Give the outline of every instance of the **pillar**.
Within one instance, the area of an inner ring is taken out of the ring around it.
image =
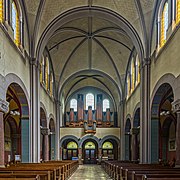
[[[172,103],[173,113],[174,111],[177,115],[177,119],[176,132],[176,167],[180,167],[180,99],[176,100],[176,101]]]
[[[29,134],[30,136],[29,127],[29,118],[22,117],[21,120],[21,147],[22,145],[21,149],[22,147],[21,153],[22,151],[22,156],[21,158],[22,162],[27,163],[25,162],[30,162],[30,141]]]
[[[43,150],[44,149],[43,155],[44,153],[44,160],[47,161],[49,160],[49,145],[48,132],[48,128],[44,127],[43,130],[44,142],[43,146],[44,146]]]
[[[140,163],[146,163],[150,162],[149,157],[150,159],[150,153],[148,149],[148,145],[150,141],[149,137],[149,129],[148,129],[150,126],[149,116],[150,106],[150,58],[145,58],[142,63],[141,66],[141,73],[140,92],[140,101],[141,105],[140,112]]]
[[[1,99],[0,100],[0,146],[1,144],[0,153],[0,167],[4,167],[4,127],[3,114],[8,112],[8,109],[9,103]]]
[[[119,104],[118,111],[119,117],[118,115],[118,120],[117,125],[119,125],[121,129],[120,133],[121,141],[120,147],[125,147],[125,135],[124,128],[125,130],[124,125],[124,118],[125,120],[124,113],[124,104],[125,100],[123,101],[122,99]],[[120,148],[120,154],[119,156],[120,160],[125,160],[125,148]]]
[[[40,108],[39,91],[40,87],[39,74],[40,74],[39,72],[37,60],[34,58],[32,58],[30,62],[30,81],[31,81],[30,85],[30,89],[31,109],[30,108],[31,116],[30,125],[31,143],[30,141],[31,147],[31,162],[38,163],[36,162],[40,162]]]
[[[82,149],[80,148],[78,148],[78,157],[80,166],[82,163],[83,165],[82,156]]]
[[[56,101],[56,124],[55,139],[55,159],[57,160],[61,159],[59,158],[63,156],[60,156],[60,147],[59,143],[60,139],[60,122],[62,126],[62,107],[60,101]]]
[[[131,129],[131,136],[132,134],[131,139],[132,137],[131,142],[132,156],[131,160],[132,159],[134,161],[138,160],[139,159],[138,154],[139,154],[138,150],[139,152],[138,141],[138,137],[137,137],[139,133],[139,128],[135,127]]]
[[[100,164],[102,160],[102,148],[99,148],[98,159],[99,162],[98,163]]]

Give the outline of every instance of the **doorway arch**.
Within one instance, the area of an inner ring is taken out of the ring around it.
[[[88,139],[84,141],[82,145],[83,150],[83,154],[84,164],[95,164],[97,163],[98,153],[98,144],[95,140],[91,139]]]

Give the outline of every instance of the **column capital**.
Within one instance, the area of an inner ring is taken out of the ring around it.
[[[41,134],[44,135],[48,135],[49,131],[50,130],[46,127],[41,127]]]
[[[172,111],[175,113],[180,113],[180,99],[178,99],[170,104],[172,104]]]
[[[62,106],[62,105],[61,101],[57,100],[55,100],[56,104],[60,106]]]
[[[151,57],[148,57],[144,58],[144,59],[142,63],[142,68],[146,66],[151,64]]]
[[[134,135],[132,134],[136,135],[139,134],[140,130],[141,129],[137,127],[133,127],[132,129],[131,127],[131,134]]]
[[[29,61],[31,65],[33,65],[37,67],[38,67],[38,63],[36,58],[34,57],[29,59],[31,60]]]
[[[0,112],[2,112],[7,113],[9,110],[9,102],[6,101],[0,98]]]

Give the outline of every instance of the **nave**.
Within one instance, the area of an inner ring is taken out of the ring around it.
[[[103,180],[112,180],[112,177],[111,179],[105,171],[104,171],[100,165],[80,165],[76,171],[72,175],[69,179],[70,180],[94,180],[98,179]]]

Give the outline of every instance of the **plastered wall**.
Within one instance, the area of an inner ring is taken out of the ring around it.
[[[128,114],[132,115],[130,116],[133,117],[133,114],[137,104],[140,102],[140,85],[138,85],[135,90],[131,95],[127,101],[126,100],[125,111],[125,118]]]
[[[96,134],[93,135],[97,137],[97,138],[101,138],[101,139],[106,136],[110,135],[113,136],[111,135],[118,137],[116,138],[120,138],[120,128],[97,128],[96,130]],[[84,130],[84,128],[60,128],[60,137],[62,138],[67,135],[72,135],[78,137],[76,138],[81,138],[85,135]]]
[[[0,71],[1,77],[4,77],[8,75],[9,73],[14,74],[19,77],[22,81],[26,89],[27,89],[28,95],[30,95],[30,81],[29,60],[20,55],[24,53],[18,52],[18,49],[13,43],[6,35],[0,27],[0,65]],[[3,90],[6,91],[6,89]]]
[[[158,80],[164,75],[170,73],[174,75],[176,78],[180,73],[180,55],[179,51],[180,41],[180,30],[179,28],[173,37],[167,42],[167,46],[162,49],[162,52],[158,53],[156,58],[152,60],[151,65],[151,69],[150,74],[151,72],[150,89],[150,94],[152,95],[153,90]]]
[[[50,114],[53,114],[55,118],[55,112],[56,114],[55,108],[55,104],[51,97],[48,95],[44,88],[40,85],[40,93],[39,91],[40,95],[40,101],[44,106],[47,113],[47,117],[49,117]]]

